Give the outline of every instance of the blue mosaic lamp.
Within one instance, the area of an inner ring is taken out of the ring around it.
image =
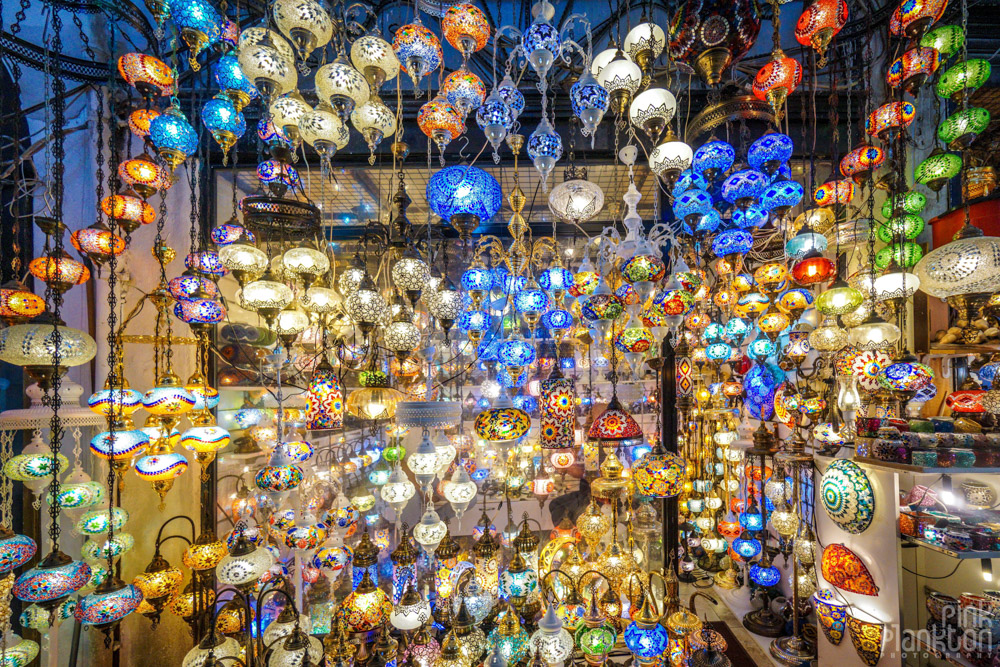
[[[461,287],[468,292],[472,300],[473,304],[477,307],[481,304],[482,300],[489,291],[492,285],[492,273],[484,266],[473,265],[462,274],[461,279]]]
[[[201,114],[203,122],[223,151],[223,164],[227,165],[229,151],[246,131],[246,122],[244,116],[235,106],[229,97],[222,93],[220,93],[205,103]]]
[[[767,588],[775,585],[780,581],[781,575],[781,571],[776,567],[772,565],[766,553],[759,561],[750,564],[749,571],[750,580],[760,586]]]
[[[203,250],[190,253],[185,257],[185,264],[186,268],[197,274],[213,280],[220,278],[226,275],[228,271],[221,261],[217,252],[213,250]]]
[[[735,208],[732,212],[732,222],[741,229],[749,229],[763,226],[767,222],[769,217],[768,211],[762,204],[751,204],[743,208]]]
[[[825,235],[817,233],[806,227],[801,230],[800,233],[788,240],[785,247],[786,254],[793,259],[802,259],[814,252],[821,254],[825,251],[829,242]]]
[[[534,21],[524,33],[522,39],[522,46],[533,68],[540,79],[544,81],[549,70],[562,46],[559,31],[549,23],[550,18],[544,11],[537,15]]]
[[[172,171],[197,150],[198,140],[197,133],[190,124],[179,107],[173,105],[150,123],[149,138],[156,148],[158,153],[168,165]]]
[[[710,194],[704,190],[698,189],[692,189],[684,192],[674,200],[673,211],[676,217],[684,220],[689,223],[695,222],[697,218],[708,213],[712,208],[712,199]]]
[[[69,596],[83,587],[90,580],[91,569],[84,561],[74,561],[66,554],[58,550],[49,553],[37,566],[21,574],[15,582],[13,589],[14,596],[23,602],[36,603],[45,608],[53,608]]]
[[[260,95],[253,83],[245,75],[239,65],[236,55],[223,55],[212,66],[212,71],[219,88],[229,96],[234,106],[240,111]]]
[[[509,108],[511,112],[512,121],[515,122],[525,107],[525,98],[508,74],[501,82],[497,89],[497,91]]]
[[[753,247],[753,237],[751,233],[745,230],[739,229],[727,229],[717,235],[712,242],[712,252],[716,257],[725,258],[733,256],[746,254]]]
[[[514,123],[513,115],[510,108],[498,91],[494,90],[477,110],[476,117],[477,124],[484,133],[487,139],[496,151]]]
[[[682,223],[685,231],[690,234],[704,235],[714,233],[722,223],[722,219],[719,212],[713,208],[696,219],[693,227],[687,222]]]
[[[596,81],[589,68],[585,68],[583,76],[571,87],[570,96],[573,113],[582,123],[582,133],[586,136],[593,136],[609,105],[609,92]]]
[[[574,280],[572,272],[562,266],[552,266],[542,271],[538,278],[539,285],[553,296],[559,298],[574,285]]]
[[[541,175],[547,189],[548,176],[562,155],[563,149],[561,137],[545,117],[527,141],[527,152],[537,170]]]
[[[733,540],[732,547],[734,551],[745,560],[750,560],[760,554],[762,550],[762,546],[759,540],[752,537],[749,532],[744,530],[740,537]]]
[[[535,349],[531,344],[519,338],[514,338],[500,344],[497,351],[498,360],[510,370],[512,376],[520,372],[518,369],[522,369],[534,362],[537,356]]]
[[[496,179],[491,174],[477,167],[458,165],[439,170],[429,179],[426,189],[426,198],[432,210],[442,218],[449,221],[460,233],[469,234],[482,222],[488,221],[494,217],[502,205],[502,190]]]
[[[783,216],[801,201],[804,195],[804,189],[798,182],[787,180],[777,180],[766,188],[761,196],[761,206],[778,216]]]
[[[771,174],[775,173],[783,163],[787,162],[792,155],[794,147],[792,140],[787,135],[775,132],[768,132],[753,143],[748,151],[748,164],[754,169]]]
[[[105,630],[111,628],[138,608],[143,599],[143,595],[135,585],[125,583],[114,577],[109,577],[92,593],[83,597],[79,600],[74,612],[75,619],[83,625],[97,627]]]
[[[544,313],[541,318],[541,324],[549,331],[552,336],[557,338],[564,334],[573,326],[574,320],[573,316],[568,310],[562,309],[554,309]]]
[[[174,313],[176,317],[190,326],[195,330],[221,322],[225,317],[225,308],[219,303],[209,299],[192,299],[177,302],[174,307]]]
[[[721,191],[723,199],[740,207],[747,207],[760,197],[771,181],[764,173],[753,169],[745,169],[733,173],[723,181]]]
[[[501,266],[493,268],[493,279],[492,288],[494,292],[501,295],[505,294],[509,295],[514,294],[524,288],[527,283],[527,279],[525,276],[511,275],[505,267]]]
[[[708,190],[708,181],[699,173],[690,168],[681,172],[671,191],[674,198],[685,192],[692,189]]]
[[[691,170],[702,175],[709,181],[714,181],[719,175],[724,173],[732,167],[735,159],[735,149],[725,141],[713,140],[700,147],[694,152]]]
[[[549,302],[549,298],[546,292],[536,285],[529,283],[525,288],[518,291],[514,296],[514,305],[517,311],[522,314],[529,325],[533,326],[544,311],[548,308]]]
[[[192,69],[197,71],[201,68],[197,61],[197,56],[208,46],[220,40],[222,29],[222,18],[210,3],[205,0],[186,0],[179,3],[173,3],[170,9],[170,17],[180,33],[182,38],[189,48],[189,63]]]
[[[489,328],[491,320],[489,315],[486,311],[480,310],[469,310],[460,314],[456,322],[457,326],[466,333],[470,340],[475,342],[481,339],[485,331]]]

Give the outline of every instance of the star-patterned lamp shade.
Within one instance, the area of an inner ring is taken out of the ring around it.
[[[823,506],[830,518],[840,527],[851,534],[861,534],[870,526],[875,514],[875,501],[874,492],[870,481],[862,468],[854,462],[846,459],[839,459],[832,462],[823,475],[820,482]]]
[[[150,100],[157,96],[170,95],[173,89],[174,81],[173,70],[160,59],[142,53],[126,53],[118,59],[118,70],[123,79],[130,85],[134,87],[145,97]]]
[[[842,174],[847,178],[851,178],[857,183],[861,183],[867,180],[885,161],[885,151],[875,146],[862,145],[848,153],[841,161],[839,166]]]
[[[822,555],[821,570],[824,579],[832,585],[847,592],[870,596],[878,596],[879,589],[863,560],[853,551],[842,544],[833,543],[826,546]]]
[[[915,118],[915,107],[912,103],[905,101],[888,102],[877,108],[868,116],[865,126],[866,133],[881,139],[887,139],[891,137],[892,133],[909,126]]]
[[[604,442],[614,443],[629,439],[642,438],[642,430],[637,421],[624,408],[615,394],[606,408],[594,421],[588,432],[588,438]]]
[[[575,400],[574,381],[564,377],[551,377],[540,383],[540,405],[541,409],[539,442],[543,449],[559,449],[574,447],[574,432]]]

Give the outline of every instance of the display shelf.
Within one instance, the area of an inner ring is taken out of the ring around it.
[[[941,356],[965,356],[973,354],[982,353],[990,354],[1000,352],[1000,344],[935,344],[931,346],[929,354]]]
[[[907,472],[915,474],[947,474],[951,475],[966,474],[973,474],[1000,473],[1000,467],[931,467],[891,462],[867,457],[854,456],[855,462],[868,465],[874,468],[897,472]]]
[[[957,667],[974,667],[971,663],[959,655],[948,654],[931,644],[921,639],[911,631],[907,630],[903,632],[909,635],[910,639],[935,658],[946,662]]]
[[[905,543],[910,544],[931,550],[959,560],[972,559],[991,559],[1000,558],[1000,551],[959,551],[908,536],[902,535],[901,540]]]

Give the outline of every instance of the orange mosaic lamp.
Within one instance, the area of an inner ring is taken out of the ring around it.
[[[153,120],[160,115],[160,112],[154,109],[136,109],[129,114],[128,121],[128,125],[131,132],[136,136],[144,140],[149,138],[150,125]]]
[[[439,95],[422,106],[418,114],[417,122],[422,132],[436,143],[440,151],[443,152],[448,143],[465,132],[465,125],[461,116],[454,106]]]
[[[64,292],[74,286],[85,283],[90,277],[90,271],[83,263],[70,257],[65,251],[52,251],[46,255],[34,259],[29,263],[28,270],[36,278],[43,281],[54,290],[58,292]]]
[[[175,80],[172,70],[167,64],[155,57],[139,53],[128,53],[121,56],[118,61],[118,70],[124,80],[130,85],[136,88],[148,102],[159,96],[164,96],[172,94]]]
[[[128,233],[135,231],[140,225],[153,223],[156,216],[156,211],[152,206],[138,197],[129,189],[120,194],[110,195],[102,200],[101,205],[102,211],[108,216],[116,221],[119,226]]]
[[[477,7],[471,4],[459,3],[448,8],[441,20],[442,33],[448,43],[461,52],[465,60],[474,52],[482,50],[488,42],[491,32],[489,23],[484,13]]]
[[[835,180],[826,182],[814,189],[813,199],[816,204],[823,207],[830,206],[843,206],[849,204],[853,199],[855,191],[855,187],[854,183],[848,180]]]
[[[167,189],[171,181],[168,173],[153,160],[146,152],[139,156],[125,161],[119,167],[119,174],[123,181],[144,199],[146,199],[160,189]]]
[[[886,76],[887,83],[893,88],[901,88],[911,94],[915,95],[917,90],[937,71],[940,65],[940,55],[936,49],[929,47],[916,47],[904,52],[901,56],[891,63]]]
[[[0,320],[9,325],[26,322],[43,312],[45,308],[45,302],[43,298],[33,293],[19,281],[11,281],[0,287]]]
[[[89,227],[73,232],[70,237],[72,245],[80,252],[84,253],[99,267],[112,258],[120,255],[124,252],[126,245],[124,239],[110,230],[103,222],[99,222]]]

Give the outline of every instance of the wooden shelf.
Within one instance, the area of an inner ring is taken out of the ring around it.
[[[965,551],[958,551],[922,540],[905,535],[900,538],[905,543],[910,544],[925,548],[959,560],[972,559],[993,559],[1000,558],[1000,551],[977,551],[973,550]]]
[[[968,468],[956,467],[930,467],[890,462],[867,457],[854,456],[854,461],[860,464],[865,464],[875,468],[893,471],[906,472],[917,474],[948,474],[952,475],[963,474],[977,474],[1000,473],[1000,467],[972,467]]]
[[[1000,353],[1000,344],[977,344],[973,345],[959,344],[933,344],[930,348],[929,354],[943,356],[963,356],[980,353],[990,354],[995,353]]]

